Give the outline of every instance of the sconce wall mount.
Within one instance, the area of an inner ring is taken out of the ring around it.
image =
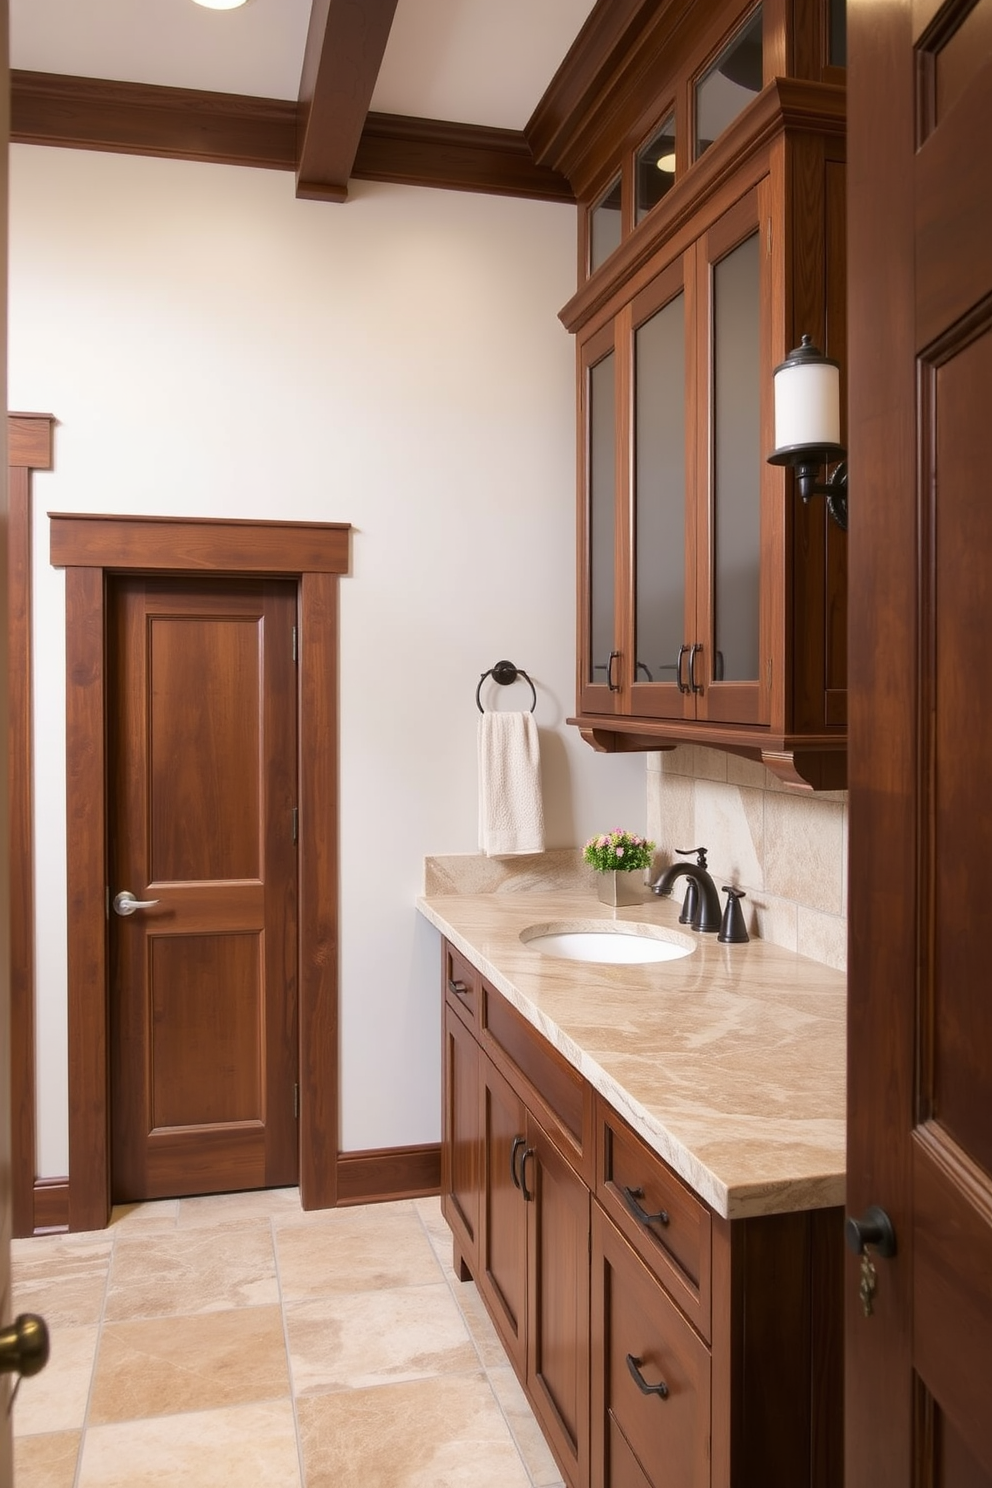
[[[840,443],[839,364],[823,355],[806,334],[800,344],[774,372],[775,424],[776,448],[767,458],[769,464],[793,467],[796,472],[797,488],[805,503],[815,495],[826,496],[829,515],[844,531],[848,527],[846,450]],[[826,482],[817,480],[819,468],[836,463]]]

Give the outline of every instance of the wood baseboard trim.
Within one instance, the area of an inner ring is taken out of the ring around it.
[[[34,1220],[33,1235],[69,1230],[69,1182],[67,1176],[58,1178],[36,1179],[34,1185]]]
[[[429,1144],[414,1147],[376,1149],[338,1154],[338,1202],[340,1206],[425,1196],[440,1193],[440,1144]]]

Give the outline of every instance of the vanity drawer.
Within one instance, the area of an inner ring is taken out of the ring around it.
[[[445,999],[448,1005],[457,1011],[473,1030],[478,1031],[481,1000],[481,977],[475,967],[445,939],[443,943],[443,987]]]
[[[703,1336],[709,1340],[711,1312],[711,1217],[709,1209],[619,1117],[597,1096],[597,1197],[608,1215]]]
[[[482,982],[482,1040],[488,1054],[542,1121],[561,1151],[591,1188],[594,1176],[593,1092],[587,1081],[509,1001],[487,983]]]
[[[711,1422],[711,1362],[709,1350],[602,1210],[593,1204],[592,1355],[603,1359],[603,1368],[592,1373],[592,1455],[594,1483],[644,1485],[648,1488],[710,1488],[709,1442]]]

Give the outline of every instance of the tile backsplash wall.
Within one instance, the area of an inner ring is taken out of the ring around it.
[[[657,843],[662,866],[679,857],[677,848],[707,847],[709,868],[718,886],[731,882],[747,890],[743,906],[749,932],[836,968],[846,970],[847,928],[847,793],[843,791],[800,795],[787,789],[760,764],[702,746],[680,746],[672,751],[647,755],[647,833]]]

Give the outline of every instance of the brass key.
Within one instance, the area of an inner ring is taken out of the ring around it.
[[[873,1310],[873,1299],[877,1285],[877,1273],[867,1249],[861,1255],[861,1276],[859,1292],[865,1318],[872,1316]]]

